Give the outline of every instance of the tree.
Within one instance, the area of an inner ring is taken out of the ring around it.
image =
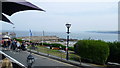
[[[109,55],[109,47],[107,43],[103,41],[99,40],[79,40],[74,46],[75,50],[74,48],[76,55],[77,53],[80,57],[81,55],[81,59],[87,59],[91,62],[99,64],[105,64],[107,59]]]

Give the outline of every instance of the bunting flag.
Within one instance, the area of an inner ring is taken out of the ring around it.
[[[32,31],[30,29],[30,36],[32,36]]]

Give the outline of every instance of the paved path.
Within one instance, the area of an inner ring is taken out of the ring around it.
[[[70,67],[69,68],[74,66],[66,63],[65,63],[52,59],[51,59],[47,57],[42,56],[34,54],[32,54],[35,59],[35,64],[34,62],[33,66],[37,66],[39,68],[38,66],[48,67],[46,66],[50,67],[54,68],[52,67],[59,68],[63,67],[68,68],[69,65]],[[29,54],[29,52],[25,51],[18,52],[12,51],[3,51],[4,53],[15,59],[24,65],[27,66],[27,62],[26,61],[27,57]],[[76,68],[75,66],[74,68]]]

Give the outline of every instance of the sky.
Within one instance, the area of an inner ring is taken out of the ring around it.
[[[116,1],[110,0],[109,1],[105,0],[101,1],[101,2],[97,0],[92,0],[91,2],[86,0],[81,2],[77,0],[64,1],[62,0],[60,2],[57,0],[56,1],[54,0],[50,2],[48,0],[44,0],[44,2],[41,0],[41,2],[37,0],[36,1],[36,2],[32,0],[27,0],[30,2],[46,11],[46,12],[34,10],[24,11],[18,12],[12,15],[13,16],[9,16],[5,15],[16,25],[12,25],[5,22],[1,21],[0,22],[2,22],[2,24],[0,24],[1,25],[3,30],[12,30],[12,27],[15,27],[15,30],[26,31],[28,31],[30,29],[33,31],[42,31],[57,32],[64,32],[66,31],[66,27],[65,25],[66,23],[70,23],[71,25],[70,31],[72,32],[87,31],[114,31],[118,30],[118,4],[117,0]]]

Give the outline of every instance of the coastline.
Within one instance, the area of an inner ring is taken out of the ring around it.
[[[37,43],[37,42],[40,43],[44,42],[47,43],[56,43],[61,44],[65,46],[67,45],[66,42],[68,40],[61,38],[60,38],[56,36],[33,36],[31,37],[28,36],[24,37],[18,37],[18,39],[20,39],[28,41],[30,40]],[[77,39],[70,39],[69,42],[70,40],[69,46],[73,47],[73,45],[79,40]]]
[[[74,39],[72,40],[76,39],[79,40],[88,39],[101,40],[108,42],[111,42],[118,41],[118,34],[110,33],[103,33],[89,32],[71,32],[70,35],[70,40]],[[44,32],[44,36],[56,36],[65,41],[66,41],[66,36],[67,36],[65,32],[46,32],[48,31]],[[19,37],[28,37],[30,35],[29,31],[15,31],[17,39]],[[33,31],[32,34],[34,36],[43,36],[43,33],[41,32],[37,32]],[[10,32],[9,30],[8,32]]]
[[[42,40],[47,41],[62,41],[60,42],[65,41],[66,41],[66,39],[57,37],[58,36],[35,36],[29,37],[31,36],[28,36],[24,37],[18,37],[16,38],[26,40],[39,41],[44,41]],[[71,41],[77,41],[79,39],[68,39]]]

